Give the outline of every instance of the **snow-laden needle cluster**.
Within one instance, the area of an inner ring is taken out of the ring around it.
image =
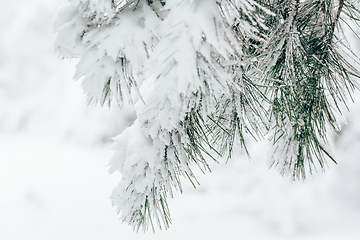
[[[171,221],[166,198],[173,195],[173,189],[182,190],[180,178],[185,177],[195,185],[197,181],[191,169],[191,163],[198,165],[202,171],[210,170],[204,155],[214,158],[224,155],[230,157],[235,142],[246,149],[245,134],[250,134],[257,140],[268,134],[275,144],[275,153],[271,160],[285,174],[291,173],[294,178],[305,177],[306,162],[311,170],[315,157],[323,168],[325,154],[332,158],[323,145],[326,141],[326,125],[337,126],[332,107],[336,105],[338,98],[344,100],[348,89],[355,87],[354,77],[358,77],[356,69],[347,62],[338,49],[351,54],[344,43],[341,48],[335,42],[340,32],[334,30],[339,24],[341,12],[355,19],[359,14],[353,4],[340,0],[337,6],[333,0],[314,1],[204,0],[70,0],[69,4],[60,9],[54,23],[54,28],[58,33],[55,46],[62,56],[68,58],[80,58],[74,79],[81,79],[89,102],[111,103],[115,99],[120,107],[124,104],[133,104],[137,113],[137,121],[114,139],[114,154],[110,161],[110,172],[120,171],[122,179],[111,195],[111,199],[122,219],[137,230],[156,224],[167,229]]]

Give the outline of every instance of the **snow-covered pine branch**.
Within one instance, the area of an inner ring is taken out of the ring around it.
[[[110,162],[110,172],[119,171],[123,179],[114,190],[111,199],[121,215],[122,220],[132,225],[134,229],[145,228],[155,221],[161,227],[168,227],[170,220],[166,199],[168,195],[172,196],[173,187],[181,191],[180,177],[184,176],[197,185],[197,181],[189,165],[192,161],[204,170],[210,170],[204,156],[212,147],[209,141],[211,134],[207,125],[208,116],[216,116],[220,106],[218,100],[225,101],[246,86],[245,82],[234,81],[239,71],[238,66],[248,57],[243,55],[243,45],[241,41],[253,38],[259,39],[258,30],[248,21],[240,14],[241,8],[252,13],[254,1],[249,3],[206,0],[180,0],[166,1],[90,1],[70,1],[69,5],[60,10],[54,26],[58,33],[56,47],[64,57],[79,58],[75,79],[83,78],[83,86],[89,100],[102,103],[110,102],[115,96],[121,106],[124,101],[134,102],[138,118],[134,124],[114,139],[116,152]],[[233,27],[242,22],[247,23],[245,28]]]
[[[327,157],[336,163],[334,158],[329,154],[327,131],[327,125],[339,134],[340,128],[336,116],[341,114],[338,101],[345,103],[346,96],[352,92],[357,86],[355,79],[360,77],[359,71],[348,62],[336,39],[342,39],[341,31],[335,32],[341,10],[341,2],[329,0],[316,1],[308,0],[304,1],[294,0],[276,1],[272,0],[269,7],[277,15],[269,20],[269,26],[272,30],[269,35],[268,41],[263,47],[264,53],[258,57],[263,63],[260,67],[266,74],[260,73],[263,84],[270,86],[266,90],[268,97],[272,102],[270,108],[272,128],[270,132],[274,147],[274,154],[272,158],[272,164],[284,175],[289,175],[295,179],[303,179],[317,169],[324,169]]]
[[[207,137],[205,131],[204,120],[207,116],[216,112],[216,100],[224,96],[230,96],[230,88],[236,88],[233,79],[233,73],[220,63],[231,61],[237,50],[233,48],[239,44],[230,25],[224,22],[215,1],[186,1],[180,0],[168,2],[164,9],[168,11],[167,16],[158,27],[157,34],[159,41],[150,56],[144,63],[144,81],[140,88],[140,93],[143,100],[136,103],[136,109],[138,120],[122,134],[115,139],[117,143],[117,152],[111,160],[111,171],[117,170],[121,172],[123,178],[117,189],[113,192],[112,199],[123,219],[137,229],[141,226],[147,226],[153,217],[160,226],[168,227],[170,220],[166,202],[167,195],[172,195],[173,187],[181,190],[180,176],[184,175],[191,181],[196,183],[196,179],[191,170],[190,162],[194,162],[205,170],[209,168],[203,155],[205,151]],[[139,155],[139,142],[147,143],[147,155]],[[117,162],[124,161],[130,161],[134,166],[128,168],[118,166]],[[132,167],[137,168],[139,163],[144,170],[140,176],[138,171],[132,171]],[[126,134],[127,131],[137,131],[137,134]],[[136,202],[132,200],[136,196]]]
[[[192,169],[195,164],[203,171],[210,170],[206,160],[206,155],[214,159],[223,155],[230,157],[235,143],[246,149],[245,138],[246,132],[258,139],[268,133],[276,148],[271,162],[284,174],[290,174],[294,179],[305,178],[306,166],[312,171],[317,161],[323,169],[326,155],[334,160],[325,148],[327,140],[326,129],[327,124],[338,132],[334,108],[340,109],[337,104],[339,98],[342,102],[349,91],[357,85],[353,78],[360,78],[356,68],[349,64],[341,50],[349,50],[345,44],[341,49],[337,44],[341,31],[336,31],[343,12],[357,22],[360,14],[351,2],[342,0],[336,5],[337,0],[303,1],[295,0],[69,0],[69,4],[60,10],[53,26],[58,34],[54,45],[64,58],[79,58],[75,79],[82,79],[84,89],[89,101],[110,104],[115,99],[120,107],[124,104],[134,104],[138,119],[114,140],[115,153],[109,162],[110,172],[119,171],[122,179],[111,195],[111,199],[122,219],[136,230],[152,227],[168,228],[171,221],[167,198],[172,197],[174,190],[182,191],[181,178],[186,177],[194,186],[198,183]]]

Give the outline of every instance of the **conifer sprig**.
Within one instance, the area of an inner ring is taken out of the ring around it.
[[[304,179],[307,172],[311,174],[318,165],[322,170],[326,164],[326,156],[334,162],[336,161],[324,147],[328,143],[326,129],[328,125],[338,133],[340,129],[335,116],[335,112],[340,113],[339,101],[345,103],[346,97],[357,87],[353,76],[359,76],[358,70],[347,61],[339,51],[336,42],[337,37],[335,33],[336,27],[341,27],[338,23],[344,4],[343,0],[339,1],[335,15],[333,14],[334,2],[330,0],[296,2],[289,0],[285,1],[273,1],[269,8],[277,13],[277,17],[268,20],[269,28],[272,29],[268,44],[264,45],[265,53],[260,57],[265,62],[271,62],[260,67],[266,69],[266,74],[261,78],[269,87],[266,91],[269,97],[273,102],[270,111],[273,124],[272,138],[274,145],[273,165],[277,167],[283,175],[290,175],[295,179]]]
[[[327,149],[329,127],[337,133],[340,131],[336,116],[341,113],[341,104],[346,104],[347,98],[358,85],[360,61],[347,43],[343,28],[348,27],[358,36],[356,30],[360,28],[360,11],[357,3],[350,0],[151,0],[69,0],[70,4],[61,10],[53,26],[58,32],[56,47],[63,57],[80,59],[75,76],[83,81],[83,87],[90,101],[109,105],[116,99],[120,107],[126,103],[133,104],[137,113],[137,121],[114,139],[115,154],[109,162],[110,172],[120,171],[122,179],[113,192],[111,199],[123,221],[130,224],[136,231],[154,229],[156,224],[162,229],[167,229],[172,221],[166,198],[172,197],[174,189],[182,192],[182,178],[187,178],[195,188],[198,183],[192,169],[195,164],[204,172],[211,171],[207,159],[217,160],[219,156],[231,157],[236,143],[250,155],[246,146],[246,134],[258,140],[268,136],[274,146],[272,165],[284,175],[289,175],[295,180],[302,179],[316,170],[326,168],[326,159],[335,160]]]

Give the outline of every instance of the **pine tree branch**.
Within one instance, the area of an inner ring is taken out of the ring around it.
[[[84,77],[83,86],[89,99],[102,104],[113,102],[115,94],[120,105],[127,100],[135,105],[138,119],[120,135],[114,139],[116,152],[109,162],[110,172],[119,171],[123,178],[112,194],[111,199],[123,221],[131,225],[137,231],[141,228],[148,230],[150,224],[154,231],[154,224],[166,230],[172,221],[166,199],[173,196],[173,189],[182,192],[181,177],[187,178],[194,187],[199,184],[191,169],[191,163],[196,164],[202,172],[211,171],[205,155],[217,162],[217,157],[226,153],[229,159],[237,142],[249,155],[245,140],[247,133],[257,140],[263,138],[264,130],[271,133],[270,139],[274,145],[273,165],[284,175],[289,175],[296,180],[305,178],[307,173],[326,166],[326,158],[336,161],[324,147],[327,142],[327,125],[331,126],[335,132],[339,131],[334,113],[340,110],[338,102],[344,102],[355,85],[353,78],[360,78],[358,70],[339,53],[337,44],[342,30],[339,24],[342,14],[347,14],[355,21],[359,21],[359,11],[348,1],[340,0],[336,10],[334,6],[334,0],[175,0],[104,0],[71,0],[70,4],[56,25],[59,31],[57,46],[64,56],[79,58],[80,62],[77,66],[76,78]],[[340,31],[336,32],[337,25]]]

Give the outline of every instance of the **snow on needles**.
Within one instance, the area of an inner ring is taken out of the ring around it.
[[[180,177],[184,176],[193,182],[197,181],[190,167],[190,160],[206,170],[208,166],[202,154],[202,142],[208,137],[199,135],[205,134],[200,125],[202,120],[216,111],[216,100],[224,96],[230,96],[232,91],[237,88],[233,80],[235,72],[223,64],[236,60],[240,63],[242,51],[228,18],[222,15],[218,3],[213,0],[174,0],[168,2],[163,6],[140,1],[120,11],[115,7],[106,10],[103,1],[98,1],[99,10],[94,9],[96,1],[69,1],[73,4],[66,7],[73,10],[60,11],[55,27],[59,33],[56,44],[63,57],[78,57],[80,61],[77,66],[75,79],[83,78],[83,87],[90,101],[104,103],[116,98],[121,106],[125,102],[134,102],[137,115],[137,119],[134,124],[114,139],[116,152],[110,162],[110,172],[119,171],[122,175],[122,181],[114,190],[111,198],[121,216],[122,220],[132,225],[134,229],[148,226],[154,219],[159,226],[167,228],[171,220],[166,201],[168,195],[172,196],[173,187],[181,191]]]

